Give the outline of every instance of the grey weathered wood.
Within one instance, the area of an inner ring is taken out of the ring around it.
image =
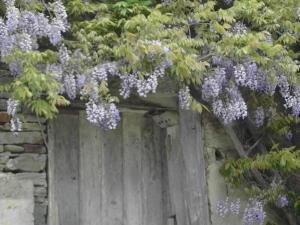
[[[49,204],[47,220],[48,225],[58,225],[58,212],[57,203],[55,195],[55,155],[54,151],[55,143],[55,127],[53,122],[48,124],[48,138],[49,136],[48,145],[48,174],[49,190],[48,194]]]
[[[195,112],[189,111],[181,111],[180,114],[180,139],[183,156],[184,165],[185,171],[184,176],[185,180],[185,184],[184,192],[188,216],[189,225],[209,225],[209,214],[207,193],[206,176],[206,169],[203,148],[201,129],[201,123],[199,114]]]
[[[79,178],[78,163],[79,142],[78,139],[79,135],[78,122],[78,115],[72,115],[60,114],[52,124],[54,132],[51,133],[54,140],[51,144],[51,148],[49,152],[51,158],[49,171],[51,175],[50,178],[50,209],[53,210],[52,215],[54,219],[50,219],[50,225],[79,225],[79,187],[78,182]]]
[[[174,217],[175,223],[182,225],[187,225],[187,215],[185,203],[184,188],[184,170],[185,170],[183,162],[183,156],[182,149],[180,144],[179,127],[178,125],[167,128],[166,147],[167,157],[168,171],[168,175],[169,189],[170,195],[171,209],[169,217]]]
[[[80,146],[80,225],[89,225],[102,224],[101,204],[102,200],[101,190],[102,182],[102,146],[101,144],[103,140],[100,128],[98,129],[90,124],[86,119],[84,113],[80,113],[80,128],[79,132]]]
[[[116,130],[104,131],[99,128],[95,128],[101,130],[102,140],[103,140],[101,144],[102,148],[102,183],[101,187],[102,193],[102,225],[123,225],[123,159],[122,136],[122,127],[120,123]]]
[[[123,113],[122,121],[123,129],[123,134],[124,164],[124,200],[124,225],[142,225],[142,193],[141,186],[142,178],[141,167],[142,157],[141,153],[142,145],[141,128],[140,124],[141,124],[143,120],[142,115],[135,113]]]
[[[160,138],[157,136],[158,132],[153,131],[161,129],[149,118],[144,120],[144,122],[140,125],[142,129],[142,137],[143,145],[141,150],[142,152],[142,195],[143,211],[142,209],[143,217],[143,225],[164,225],[163,218],[162,196],[161,163],[161,145]]]
[[[181,112],[179,123],[167,123],[168,126],[158,126],[157,120],[153,120],[145,111],[137,110],[124,110],[122,114],[122,120],[117,129],[112,131],[104,131],[100,128],[92,125],[87,121],[84,113],[80,111],[80,115],[60,115],[56,121],[50,126],[49,161],[50,196],[49,215],[53,216],[52,221],[48,225],[170,225],[209,225],[208,208],[206,189],[205,166],[201,140],[201,128],[199,115],[189,112]],[[65,217],[71,212],[75,212],[72,223]],[[73,178],[72,183],[68,179],[71,173]],[[65,193],[59,189],[64,189],[71,186]],[[66,201],[72,198],[71,202]]]

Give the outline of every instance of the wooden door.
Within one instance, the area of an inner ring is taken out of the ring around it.
[[[180,117],[177,124],[161,127],[144,111],[131,111],[123,112],[121,122],[116,130],[106,131],[93,126],[86,120],[83,112],[62,114],[49,126],[49,187],[50,185],[49,225],[202,225],[209,225],[208,207],[206,191],[205,167],[201,144],[200,122],[195,114],[186,114]]]

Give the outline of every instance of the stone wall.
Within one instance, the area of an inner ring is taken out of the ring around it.
[[[246,207],[248,198],[244,191],[244,187],[242,186],[234,189],[229,187],[222,176],[219,172],[219,169],[223,163],[225,158],[234,158],[238,157],[236,151],[232,142],[230,138],[226,133],[219,121],[207,113],[202,113],[202,125],[204,133],[203,139],[204,145],[204,150],[206,155],[207,175],[208,196],[210,209],[210,215],[211,225],[239,225],[243,224],[242,222],[243,210]],[[225,200],[228,196],[230,200],[241,199],[241,212],[239,216],[230,216],[223,218],[217,215],[216,210],[216,205],[219,200]],[[276,224],[281,225],[285,225],[286,223],[277,213],[269,208],[265,208],[267,215],[267,220]]]
[[[46,132],[45,120],[41,120],[41,127],[36,117],[26,113],[27,110],[19,108],[18,112],[23,114],[19,117],[24,121],[23,126],[23,131],[16,134],[10,132],[10,125],[9,123],[10,119],[6,112],[6,102],[8,98],[8,94],[1,94],[0,97],[0,175],[8,174],[12,174],[13,177],[25,182],[30,181],[34,184],[34,225],[46,225],[47,203],[47,182],[46,169],[47,153],[43,137],[42,132]],[[10,80],[11,78],[6,71],[0,69],[0,85]]]

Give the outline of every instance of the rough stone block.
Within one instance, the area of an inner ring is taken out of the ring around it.
[[[10,120],[10,116],[5,112],[0,112],[0,123],[8,123]]]
[[[8,99],[10,96],[11,95],[7,92],[2,92],[4,93],[0,93],[0,98],[3,98]]]
[[[39,172],[44,170],[46,165],[46,157],[45,155],[27,154],[23,154],[18,157],[11,159],[10,158],[6,164],[6,168],[12,171],[16,171],[21,170],[19,171],[34,172]]]
[[[33,189],[33,185],[31,181],[20,181],[16,179],[13,175],[8,175],[0,174],[0,219],[0,225],[34,225],[34,204]]]
[[[0,99],[0,111],[6,111],[7,107],[7,103],[5,102],[8,100],[4,99]]]
[[[34,209],[34,215],[35,221],[35,225],[46,225],[47,209],[47,205],[43,204],[40,204],[36,203]]]
[[[33,182],[34,186],[40,186],[47,187],[46,174],[47,173],[18,173],[14,175],[16,176],[16,177],[21,180],[31,180]]]
[[[0,156],[0,164],[6,164],[6,163],[9,159],[10,155],[11,154],[7,152],[5,153],[1,153]]]
[[[19,117],[24,119],[24,122],[31,123],[36,123],[38,122],[38,118],[34,115],[30,114],[17,114],[18,117],[19,115]],[[46,121],[46,119],[44,118],[39,118],[41,123],[45,123]]]
[[[37,123],[30,123],[24,122],[26,123],[22,123],[22,131],[39,131],[43,130],[43,132],[46,128],[46,126],[44,125],[41,126]],[[5,124],[0,126],[0,131],[10,131],[11,128],[9,123],[7,123]],[[1,123],[1,119],[0,121]]]
[[[15,153],[19,153],[24,152],[24,148],[23,146],[15,145],[4,145],[4,151],[9,152]]]
[[[41,145],[25,144],[24,146],[23,144],[26,153],[39,153],[41,154],[46,153],[46,149],[45,146]]]
[[[3,145],[0,145],[0,153],[4,151],[4,149]]]
[[[16,135],[11,132],[0,132],[0,144],[42,144],[43,142],[43,138],[41,132],[20,132]]]

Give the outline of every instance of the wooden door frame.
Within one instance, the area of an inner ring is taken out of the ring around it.
[[[174,195],[179,194],[175,192],[181,190],[184,201],[182,203],[180,199],[177,199],[174,206],[176,211],[183,210],[181,222],[176,225],[210,225],[210,218],[206,174],[206,167],[204,150],[203,145],[203,135],[201,122],[201,118],[199,114],[191,111],[180,111],[179,113],[178,124],[171,123],[169,126],[164,123],[165,128],[171,137],[174,129],[179,129],[178,136],[173,138],[177,139],[176,147],[179,153],[177,160],[179,160],[184,169],[180,177],[176,177],[176,174],[170,176],[171,182],[175,182],[172,186],[173,190],[170,190]],[[56,195],[54,185],[54,166],[55,155],[53,151],[54,145],[54,131],[53,124],[49,122],[48,129],[48,189],[49,187],[48,194],[49,203],[48,212],[48,225],[59,225],[58,216],[58,209],[55,196]],[[169,170],[175,170],[172,172],[176,173],[176,162],[169,161],[168,164]],[[175,119],[165,114],[162,120],[166,121],[166,116],[171,122]],[[78,113],[78,111],[69,111],[68,109],[67,113]],[[159,122],[159,117],[153,120]],[[180,184],[180,188],[175,186]]]

